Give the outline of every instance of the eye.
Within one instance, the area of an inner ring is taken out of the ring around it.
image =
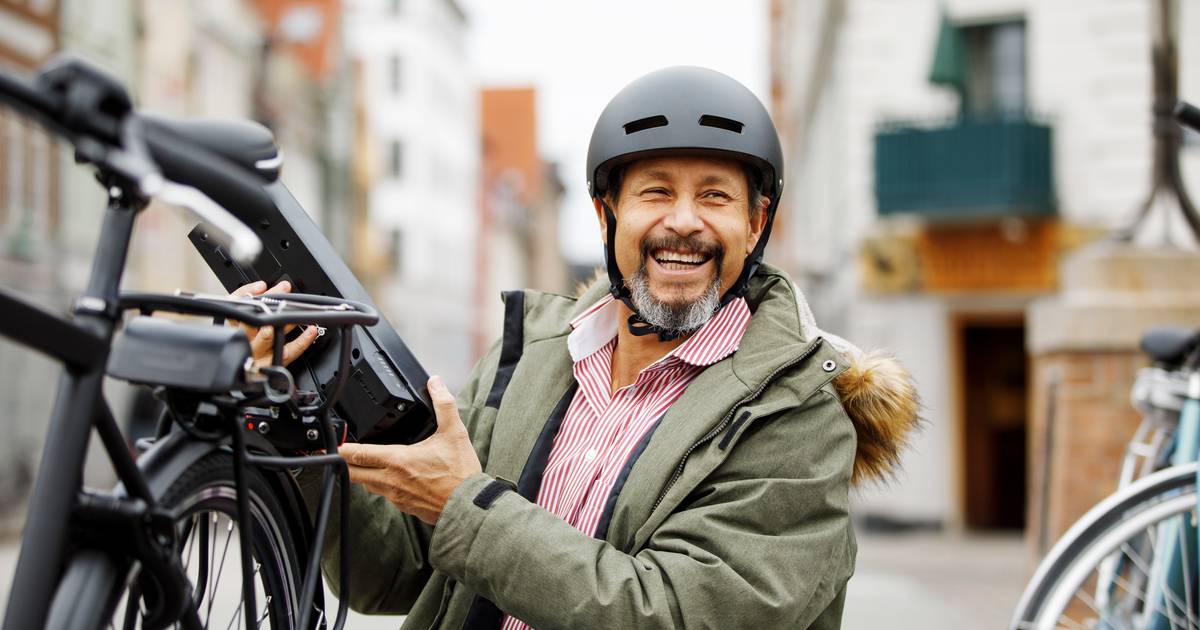
[[[706,191],[701,197],[709,199],[726,200],[730,200],[731,196],[726,193],[722,191],[716,190],[712,190],[710,191]]]
[[[663,188],[659,187],[649,188],[642,191],[642,195],[647,196],[665,196],[669,194],[667,190]]]

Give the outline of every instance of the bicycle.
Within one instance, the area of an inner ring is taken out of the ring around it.
[[[280,161],[269,130],[253,124],[174,121],[137,113],[120,83],[83,60],[64,58],[50,62],[29,81],[0,71],[0,101],[31,117],[75,146],[76,161],[94,166],[108,197],[87,289],[74,303],[69,321],[0,289],[0,333],[63,363],[42,461],[34,487],[3,629],[7,630],[182,627],[315,628],[327,627],[319,564],[336,484],[341,486],[341,518],[348,518],[348,478],[337,448],[344,440],[372,435],[377,416],[415,441],[432,427],[422,392],[410,383],[423,373],[409,355],[392,358],[403,344],[369,302],[346,299],[340,285],[365,296],[346,268],[312,254],[336,296],[299,293],[242,298],[222,295],[119,293],[119,284],[137,213],[154,197],[187,208],[201,219],[193,239],[217,246],[204,252],[241,274],[264,270],[263,242],[253,228],[311,233],[315,226],[281,216],[263,186],[276,186]],[[151,387],[166,404],[154,438],[139,441],[135,460],[101,391],[104,374]],[[93,426],[120,482],[110,493],[82,489],[80,473]],[[317,325],[325,332],[320,349],[291,370],[280,367],[288,328]],[[226,321],[274,329],[273,364],[258,366],[242,331]],[[305,467],[322,469],[321,493],[312,518],[291,472]],[[357,425],[342,408],[378,397],[391,407],[363,411],[372,421]],[[156,311],[206,319],[200,324],[150,317]],[[240,583],[223,582],[226,564],[239,569]],[[342,628],[347,610],[342,602],[332,625]],[[340,592],[349,590],[349,570],[342,566]],[[409,397],[398,403],[386,394],[406,388]],[[380,385],[376,371],[393,378]],[[137,313],[122,327],[126,312]]]
[[[1159,379],[1159,403],[1179,410],[1177,429],[1169,443],[1161,443],[1142,470],[1162,468],[1122,487],[1079,519],[1045,556],[1023,594],[1010,622],[1010,628],[1098,627],[1103,628],[1200,628],[1200,562],[1197,521],[1200,432],[1200,332],[1181,329],[1158,329],[1145,335],[1140,346],[1153,360],[1186,376],[1186,385],[1181,400],[1179,384]],[[1175,108],[1177,121],[1200,132],[1200,110],[1184,102]],[[1121,480],[1132,476],[1128,455]],[[1156,399],[1151,392],[1145,400]]]
[[[1155,364],[1139,373],[1132,400],[1145,416],[1122,465],[1121,488],[1092,509],[1068,530],[1040,563],[1021,598],[1009,626],[1013,629],[1198,627],[1195,560],[1195,531],[1197,448],[1200,443],[1200,332],[1171,327],[1148,330],[1139,345]]]

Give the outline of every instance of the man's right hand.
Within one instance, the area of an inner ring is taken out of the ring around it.
[[[271,365],[273,349],[273,327],[256,328],[245,324],[239,324],[249,339],[255,363],[260,366]],[[317,339],[318,327],[311,324],[295,339],[285,344],[282,359],[283,365],[288,365],[302,354]],[[238,296],[249,296],[265,294],[286,293],[291,291],[291,283],[285,280],[268,289],[266,283],[260,280],[240,287],[234,290],[231,295]],[[295,325],[291,325],[285,328],[285,332],[290,331]]]

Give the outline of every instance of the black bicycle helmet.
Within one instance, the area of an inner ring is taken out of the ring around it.
[[[590,141],[587,160],[588,193],[602,204],[607,221],[606,266],[610,281],[610,292],[635,312],[628,323],[633,334],[657,333],[662,340],[675,336],[642,320],[638,314],[617,264],[614,250],[616,216],[605,200],[613,170],[638,159],[681,152],[711,154],[732,158],[751,165],[759,174],[758,191],[769,199],[766,224],[754,250],[746,257],[741,275],[720,300],[720,305],[745,294],[750,278],[757,269],[770,234],[776,210],[783,188],[783,156],[777,131],[765,107],[751,91],[731,77],[709,69],[689,66],[678,66],[658,70],[635,80],[620,91],[601,112]]]

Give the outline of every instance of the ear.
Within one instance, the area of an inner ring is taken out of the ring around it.
[[[765,196],[761,197],[757,208],[750,214],[748,227],[749,233],[746,255],[751,253],[761,237],[767,221],[767,209],[770,203],[770,199]]]
[[[600,229],[602,243],[607,244],[607,218],[603,208],[602,203],[600,198],[592,198]]]

